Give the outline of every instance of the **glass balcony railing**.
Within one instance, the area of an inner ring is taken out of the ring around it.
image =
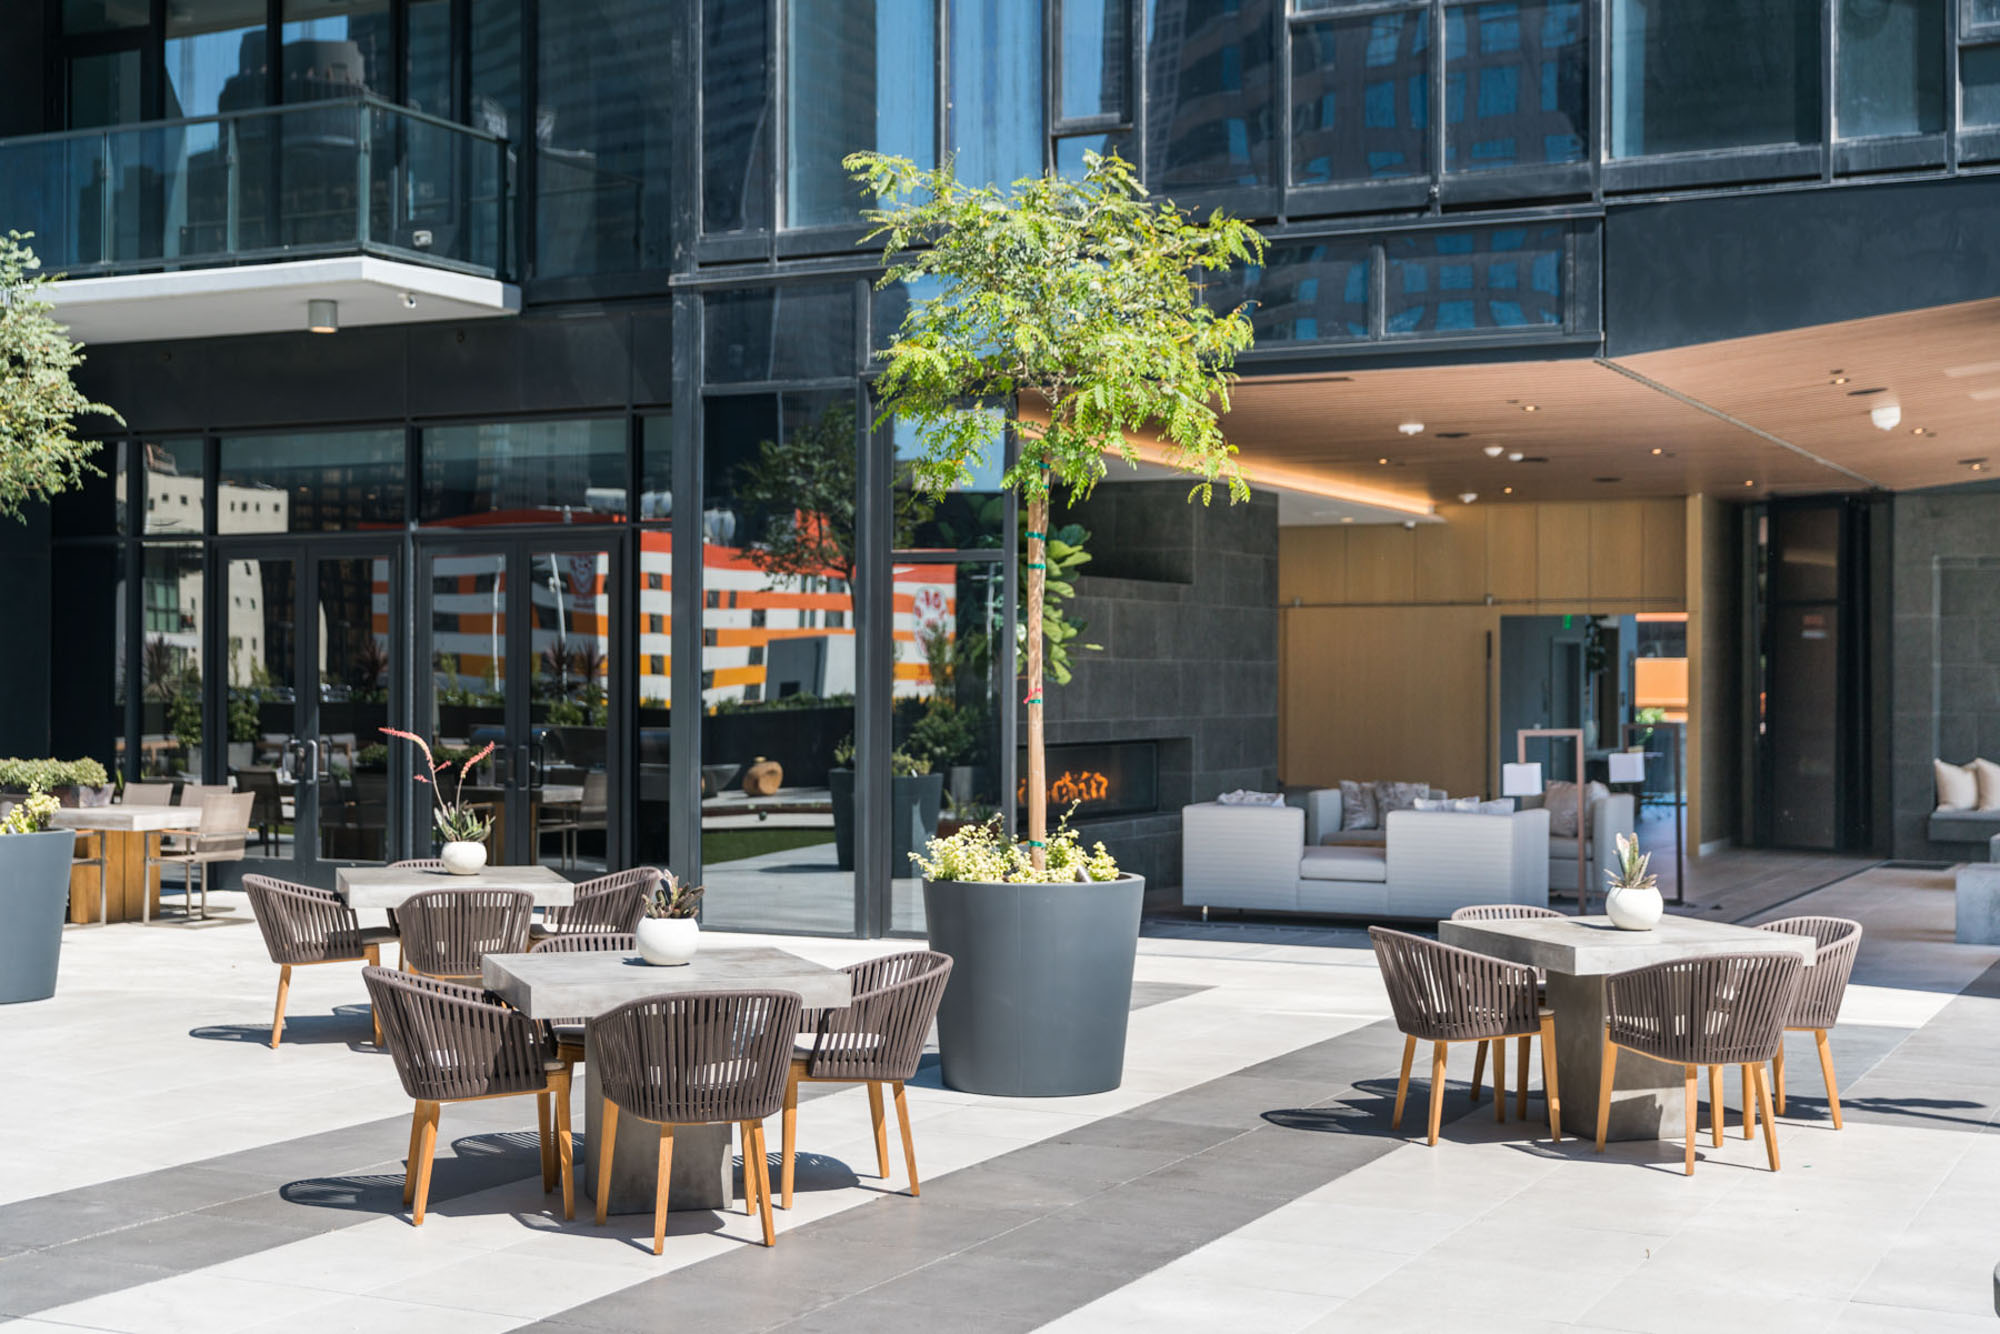
[[[34,232],[32,245],[48,270],[93,276],[272,261],[323,255],[369,253],[503,278],[512,271],[508,217],[509,144],[487,132],[441,120],[369,97],[0,140],[0,228]]]

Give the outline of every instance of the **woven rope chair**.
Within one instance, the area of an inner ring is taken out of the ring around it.
[[[413,1226],[424,1222],[442,1103],[530,1095],[536,1096],[544,1193],[561,1184],[564,1219],[574,1218],[569,1066],[556,1056],[540,1025],[479,988],[371,966],[363,974],[376,1010],[383,1022],[390,1052],[406,1092],[415,1101],[403,1201],[413,1207]]]
[[[1493,1043],[1497,1121],[1505,1122],[1505,1038],[1539,1037],[1551,1137],[1560,1142],[1560,1102],[1552,1011],[1539,1004],[1534,969],[1394,930],[1371,926],[1370,935],[1399,1030],[1406,1038],[1391,1127],[1399,1128],[1418,1041],[1433,1043],[1427,1143],[1434,1145],[1439,1141],[1448,1046],[1455,1042]]]
[[[1523,904],[1502,903],[1461,907],[1451,914],[1451,921],[1486,921],[1517,920],[1561,917],[1565,915],[1549,908]],[[1516,1116],[1526,1119],[1527,1081],[1525,1075],[1530,1061],[1530,1039],[1525,1036],[1518,1040],[1517,1067],[1520,1074],[1516,1090]],[[1476,1051],[1471,1090],[1472,1102],[1480,1101],[1488,1045],[1483,1043]],[[1546,1003],[1546,980],[1541,970],[1537,969],[1540,1003]],[[1504,1091],[1496,1091],[1496,1096],[1504,1096]]]
[[[948,955],[926,949],[887,956],[847,967],[853,999],[845,1008],[810,1011],[810,1048],[792,1057],[785,1093],[781,1165],[783,1208],[791,1208],[794,1182],[798,1092],[801,1082],[866,1083],[881,1177],[886,1182],[890,1173],[883,1084],[892,1087],[912,1196],[921,1194],[911,1124],[904,1092],[905,1082],[915,1075],[954,963]]]
[[[447,868],[441,858],[411,858],[391,862],[387,864],[389,868],[445,872]]]
[[[596,933],[634,933],[649,898],[661,881],[661,873],[653,867],[639,867],[580,882],[575,886],[573,904],[566,906],[549,905],[543,909],[543,920],[536,932],[538,938],[573,932]]]
[[[1819,916],[1798,916],[1761,924],[1760,930],[1813,937],[1817,947],[1813,966],[1804,971],[1797,1000],[1785,1023],[1786,1030],[1809,1031],[1814,1034],[1834,1129],[1842,1129],[1843,1122],[1834,1067],[1826,1031],[1836,1024],[1863,933],[1861,923],[1848,919]],[[1784,1046],[1780,1042],[1774,1062],[1774,1098],[1777,1115],[1785,1115],[1787,1102]]]
[[[659,1126],[653,1253],[663,1253],[674,1126],[736,1122],[742,1134],[746,1212],[760,1210],[765,1246],[776,1242],[763,1121],[781,1109],[802,1000],[796,993],[781,991],[711,991],[659,996],[621,1005],[590,1021],[588,1039],[602,1094],[596,1223],[605,1223],[620,1113]]]
[[[1746,1066],[1746,1091],[1754,1089],[1761,1117],[1770,1169],[1780,1169],[1768,1086],[1762,1064],[1773,1059],[1781,1040],[1785,1021],[1797,999],[1804,962],[1797,954],[1735,953],[1670,961],[1606,977],[1605,986],[1607,1018],[1598,1111],[1597,1150],[1604,1151],[1618,1052],[1621,1048],[1685,1068],[1685,1172],[1693,1174],[1698,1133],[1697,1088],[1700,1068],[1709,1068],[1713,1144],[1719,1148],[1723,1138],[1722,1069],[1729,1065]]]
[[[637,951],[635,935],[628,933],[573,933],[545,937],[529,946],[532,953],[616,952],[630,954]],[[558,1044],[558,1056],[573,1064],[585,1060],[587,1019],[579,1017],[546,1021]]]
[[[380,945],[395,938],[387,928],[360,928],[355,912],[334,892],[250,873],[242,882],[272,961],[281,967],[269,1046],[276,1049],[281,1039],[292,971],[295,966],[356,962],[378,966]],[[374,1014],[374,1041],[378,1047],[384,1042],[379,1009]]]
[[[432,977],[477,979],[481,974],[481,961],[485,954],[523,952],[527,947],[534,895],[527,891],[480,889],[438,889],[412,895],[396,911],[405,965],[412,972]]]

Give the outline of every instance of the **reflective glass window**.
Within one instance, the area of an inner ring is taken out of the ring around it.
[[[664,864],[670,856],[668,832],[672,788],[669,781],[671,708],[673,562],[671,529],[651,523],[640,530],[637,601],[638,617],[633,636],[637,657],[639,756],[637,855],[641,863]],[[642,423],[643,447],[641,517],[658,520],[671,518],[671,473],[673,421],[669,414],[647,416]]]
[[[1481,3],[1455,7],[1446,11],[1446,170],[1475,171],[1584,161],[1588,143],[1588,83],[1587,15],[1582,0],[1487,0]]]
[[[855,372],[856,308],[853,284],[847,283],[797,285],[714,294],[706,298],[704,374],[709,383],[736,383],[784,379],[791,380],[848,376]]]
[[[1006,507],[1001,482],[1005,466],[1005,442],[999,431],[969,468],[970,477],[941,496],[915,488],[912,466],[925,452],[913,426],[898,420],[891,423],[893,458],[896,471],[893,546],[898,550],[953,550],[996,549],[1002,545]]]
[[[1391,334],[1447,334],[1497,329],[1562,325],[1566,228],[1558,224],[1525,224],[1482,231],[1409,233],[1390,238],[1387,247],[1386,333]]]
[[[1061,119],[1073,120],[1126,114],[1130,36],[1128,0],[1061,0],[1059,42],[1061,81],[1058,109]]]
[[[426,429],[422,438],[423,479],[420,510],[425,523],[613,522],[626,513],[626,424],[623,420],[574,420],[570,421],[512,422]]]
[[[69,80],[67,91],[67,128],[78,129],[136,122],[142,118],[141,85],[141,51],[130,49],[74,58],[68,62]]]
[[[2000,0],[1966,0],[1965,23],[1968,29],[1983,29],[1990,26],[2000,26]]]
[[[1272,26],[1278,0],[1148,0],[1146,58],[1149,184],[1158,191],[1275,185],[1274,143],[1275,79]]]
[[[393,92],[393,43],[388,0],[284,0],[281,34],[282,100],[294,103],[372,94],[387,97]]]
[[[1372,246],[1359,240],[1274,244],[1267,249],[1264,264],[1238,272],[1210,276],[1206,297],[1217,310],[1233,309],[1247,303],[1258,343],[1304,343],[1367,338],[1369,331]]]
[[[219,533],[282,533],[395,527],[403,524],[405,500],[405,439],[400,429],[226,438],[219,443],[217,527]]]
[[[958,179],[971,184],[1006,184],[1043,173],[1044,115],[1042,7],[1011,0],[952,0],[950,11],[951,54],[950,133]]]
[[[927,167],[936,161],[936,15],[933,0],[792,0],[787,9],[787,100],[792,113],[787,129],[786,224],[794,228],[853,222],[862,204],[860,190],[840,163],[846,155],[865,148],[903,156]]]
[[[661,520],[671,518],[673,499],[673,419],[671,413],[665,412],[643,418],[641,437],[641,495],[636,517],[645,520]]]
[[[1968,127],[1987,127],[2000,126],[2000,45],[1965,49],[1961,54],[1961,122]]]
[[[470,41],[471,123],[509,141],[510,181],[518,174],[518,150],[513,146],[521,144],[521,0],[470,0]]]
[[[538,52],[536,271],[542,277],[658,270],[670,264],[669,218],[674,131],[669,77],[675,9],[654,0],[570,0],[539,9]]]
[[[1292,33],[1292,184],[1303,185],[1380,180],[1429,174],[1430,10],[1395,11],[1297,26]]]
[[[150,0],[61,0],[61,23],[64,34],[74,35],[145,26],[150,22]]]
[[[768,73],[768,14],[764,4],[744,4],[734,0],[703,0],[702,58],[703,116],[703,228],[708,234],[767,230],[771,224],[771,138]]]
[[[447,118],[453,116],[453,91],[455,62],[450,33],[450,0],[411,0],[407,8],[406,44],[404,58],[408,106],[430,115]]]
[[[1610,0],[1610,154],[1620,158],[1743,147],[1807,144],[1820,139],[1820,0]]]
[[[198,437],[139,442],[136,448],[145,470],[145,521],[142,530],[147,534],[181,534],[198,535],[203,532],[204,512],[203,442]]]
[[[123,461],[129,446],[124,441],[105,441],[91,455],[90,462],[102,475],[86,474],[77,486],[53,496],[50,503],[51,529],[56,538],[121,535],[126,531],[127,478]]]
[[[1944,120],[1944,11],[1934,0],[1836,0],[1836,135],[1847,138],[1941,132]]]
[[[202,651],[204,605],[202,548],[195,544],[157,544],[144,547],[141,586],[142,673],[141,776],[170,776],[200,772],[199,752],[203,736],[202,689]]]
[[[169,7],[165,29],[166,119],[176,119],[267,105],[268,43],[264,0],[209,0],[201,5]]]
[[[1117,154],[1129,162],[1137,161],[1135,135],[1128,131],[1067,137],[1057,140],[1055,147],[1055,169],[1058,175],[1072,179],[1080,179],[1087,171],[1086,152],[1094,152],[1102,156]]]

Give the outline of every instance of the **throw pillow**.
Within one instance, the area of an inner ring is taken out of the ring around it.
[[[1951,764],[1939,759],[1933,759],[1938,811],[1973,810],[1979,805],[1979,788],[1973,767]]]
[[[1418,811],[1435,811],[1469,813],[1477,813],[1482,805],[1477,797],[1450,798],[1446,797],[1420,797],[1415,800],[1411,808]]]
[[[1515,812],[1516,804],[1513,798],[1504,797],[1480,802],[1478,808],[1481,813],[1500,815],[1511,815]]]
[[[1375,798],[1374,785],[1343,779],[1340,784],[1342,796],[1341,829],[1346,830],[1369,830],[1379,828],[1379,816]]]
[[[1977,810],[1981,812],[2000,811],[2000,764],[1982,758],[1975,759],[1971,767],[1974,771],[1977,793]]]
[[[1275,807],[1283,807],[1286,803],[1282,793],[1268,793],[1242,789],[1238,789],[1233,791],[1219,794],[1216,800],[1218,804]]]
[[[1577,784],[1565,781],[1553,781],[1545,786],[1543,804],[1550,814],[1550,836],[1560,838],[1574,838],[1578,835]]]
[[[1379,820],[1385,824],[1387,815],[1393,811],[1414,809],[1416,800],[1428,798],[1430,790],[1427,784],[1383,781],[1374,784],[1374,791]]]

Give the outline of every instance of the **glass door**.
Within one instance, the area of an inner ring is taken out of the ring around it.
[[[610,869],[614,834],[610,796],[618,760],[610,740],[610,672],[616,653],[611,616],[614,552],[592,543],[580,547],[529,540],[424,545],[420,557],[418,625],[425,631],[422,729],[444,755],[465,757],[492,745],[494,751],[465,782],[464,799],[484,805],[494,822],[487,846],[492,864],[545,864],[581,880]],[[427,846],[428,822],[421,820],[415,845]]]
[[[239,790],[256,794],[243,870],[315,884],[330,884],[335,865],[381,862],[392,858],[403,800],[392,785],[383,729],[399,718],[396,672],[396,557],[392,548],[318,545],[227,549],[224,573],[228,780]]]

